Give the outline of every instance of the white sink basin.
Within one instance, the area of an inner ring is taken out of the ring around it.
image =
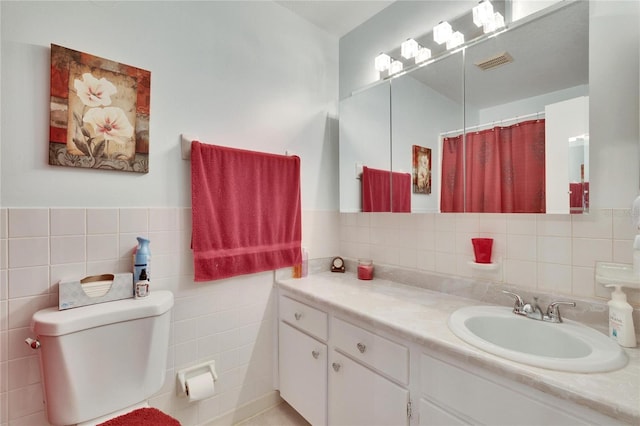
[[[553,323],[540,321],[513,314],[512,308],[493,306],[472,306],[459,309],[449,317],[448,325],[452,332],[467,343],[492,354],[521,363],[554,370],[587,373],[610,371],[624,367],[628,361],[626,354],[616,342],[596,330],[576,322],[565,319],[563,323]]]

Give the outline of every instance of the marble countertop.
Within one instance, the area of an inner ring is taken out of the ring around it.
[[[461,340],[450,331],[447,325],[449,315],[461,307],[486,304],[478,301],[380,279],[369,281],[358,280],[353,273],[338,274],[329,272],[323,272],[299,279],[283,279],[277,281],[279,287],[307,301],[314,302],[324,308],[370,324],[374,329],[386,331],[406,340],[414,342],[433,350],[465,361],[544,392],[588,407],[601,413],[632,424],[640,424],[640,348],[625,349],[630,361],[625,368],[613,372],[584,374],[556,371],[525,365],[492,355],[474,347]]]

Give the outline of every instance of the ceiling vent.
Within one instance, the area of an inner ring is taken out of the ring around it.
[[[513,58],[508,52],[504,52],[486,59],[480,62],[475,63],[475,65],[484,71],[491,69],[513,62]]]

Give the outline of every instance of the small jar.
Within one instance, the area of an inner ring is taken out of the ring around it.
[[[358,265],[357,269],[358,273],[358,279],[363,280],[369,280],[373,279],[374,266],[372,260],[368,259],[358,259]]]

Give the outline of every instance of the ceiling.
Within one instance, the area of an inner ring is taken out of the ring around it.
[[[371,0],[361,0],[357,1],[341,0],[298,0],[296,1],[277,1],[275,2],[292,11],[306,20],[314,24],[329,33],[339,38],[343,36],[394,2],[395,1]]]

